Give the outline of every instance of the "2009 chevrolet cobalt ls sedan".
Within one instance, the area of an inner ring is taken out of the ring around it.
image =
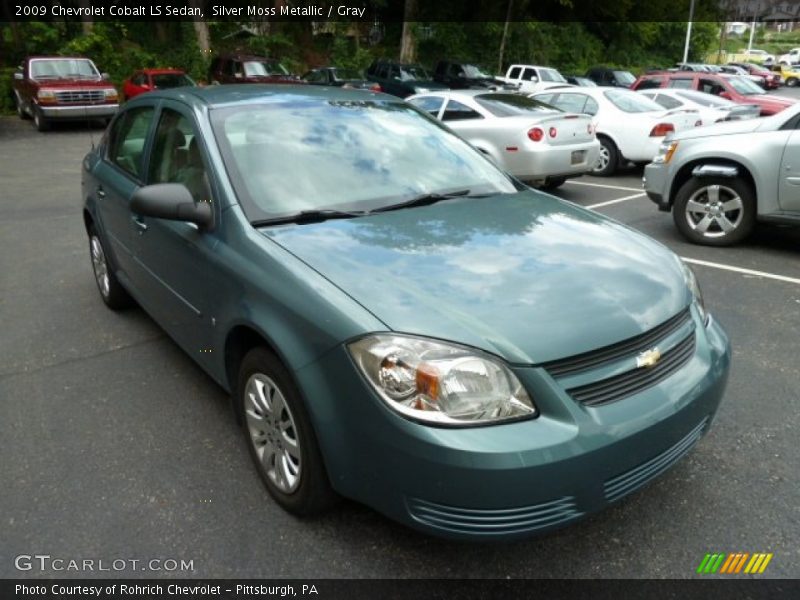
[[[707,430],[721,401],[731,358],[727,336],[705,308],[693,274],[670,250],[616,222],[521,185],[445,127],[399,99],[371,92],[248,85],[156,91],[129,101],[83,164],[84,216],[96,281],[105,304],[116,310],[135,300],[231,395],[258,472],[277,503],[301,516],[325,509],[338,494],[361,501],[406,524],[439,535],[478,539],[519,537],[563,525],[625,496],[676,463]]]

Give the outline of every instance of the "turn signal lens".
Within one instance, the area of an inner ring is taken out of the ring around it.
[[[541,128],[535,127],[528,131],[527,135],[532,141],[537,142],[541,141],[544,137],[544,132]]]
[[[671,123],[660,123],[653,127],[650,133],[650,137],[662,137],[667,135],[667,134],[675,131],[674,125]]]

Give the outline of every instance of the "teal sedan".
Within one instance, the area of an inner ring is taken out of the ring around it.
[[[660,475],[689,451],[710,426],[722,398],[731,360],[727,335],[706,309],[693,272],[664,246],[612,220],[519,184],[443,125],[396,97],[359,90],[257,85],[158,90],[128,102],[83,163],[83,214],[95,277],[103,302],[114,310],[138,303],[231,397],[257,471],[275,502],[296,515],[318,514],[342,496],[367,504],[393,519],[432,534],[465,539],[506,539],[531,535],[567,524],[618,500]]]

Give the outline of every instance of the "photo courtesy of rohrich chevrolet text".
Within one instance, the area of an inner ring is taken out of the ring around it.
[[[46,598],[465,597],[601,597],[613,589],[635,597],[791,597],[800,594],[799,446],[800,200],[800,3],[771,0],[613,0],[600,4],[544,0],[185,0],[179,1],[17,0],[0,5],[0,413],[0,598]]]

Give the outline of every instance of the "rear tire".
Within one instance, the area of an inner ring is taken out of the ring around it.
[[[325,512],[338,498],[330,485],[312,424],[300,394],[289,373],[277,356],[265,348],[257,347],[246,354],[240,366],[236,390],[236,404],[241,416],[243,431],[249,451],[257,470],[269,493],[278,504],[290,513],[300,516],[308,516]]]
[[[756,195],[749,183],[740,177],[732,178],[717,177],[707,178],[699,178],[693,177],[683,185],[677,193],[672,211],[675,224],[679,231],[692,243],[714,246],[726,246],[738,243],[747,237],[752,231],[756,222]]]
[[[794,77],[790,77],[785,82],[788,87],[796,87],[798,83],[798,79]]]
[[[548,178],[539,186],[541,190],[547,191],[551,191],[557,189],[566,182],[567,178],[565,177],[551,177],[553,178]]]
[[[617,169],[619,161],[619,153],[617,148],[613,141],[606,137],[602,136],[598,136],[598,140],[601,144],[600,153],[594,167],[590,172],[591,175],[605,177],[612,175]]]

